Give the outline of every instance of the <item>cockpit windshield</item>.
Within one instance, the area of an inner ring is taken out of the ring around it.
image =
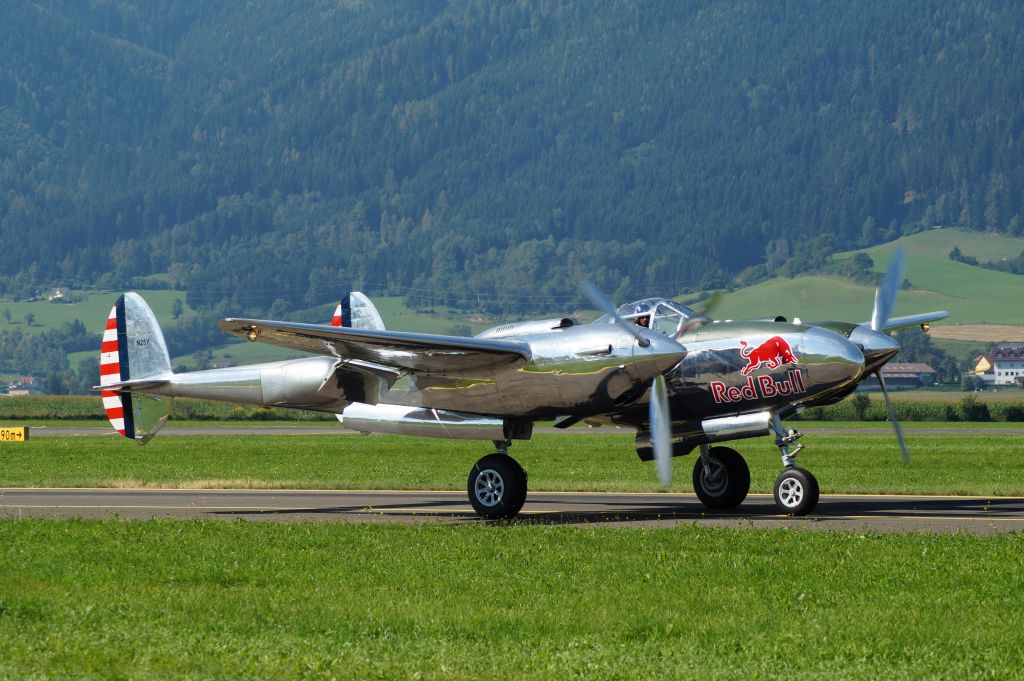
[[[620,317],[628,322],[647,327],[669,336],[674,335],[683,323],[697,315],[692,309],[668,299],[660,298],[648,298],[620,306],[617,311]],[[608,323],[612,321],[610,315],[604,315],[593,323]]]

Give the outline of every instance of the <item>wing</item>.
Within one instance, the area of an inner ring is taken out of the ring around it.
[[[220,329],[234,336],[297,350],[344,359],[360,360],[409,372],[450,375],[475,374],[524,364],[532,358],[529,348],[525,343],[509,340],[480,339],[438,335],[259,320],[229,318],[217,322]]]
[[[888,319],[882,331],[886,332],[940,320],[948,317],[949,312],[943,311],[935,311],[937,312],[924,313],[899,317],[893,317]],[[871,321],[862,323],[862,325],[870,327]]]

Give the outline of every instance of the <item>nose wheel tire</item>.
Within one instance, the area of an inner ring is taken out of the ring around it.
[[[488,519],[511,518],[518,514],[524,503],[527,495],[527,474],[517,461],[506,454],[494,453],[481,458],[470,471],[467,483],[467,490],[470,503],[476,512],[481,516]]]
[[[730,509],[739,506],[748,494],[750,485],[750,475],[748,466],[742,456],[733,449],[726,447],[711,447],[708,454],[708,465],[706,470],[702,457],[695,461],[692,477],[695,493],[704,505],[713,509]]]
[[[797,516],[804,516],[810,514],[816,508],[819,498],[819,486],[815,477],[805,469],[793,467],[785,469],[778,477],[774,486],[774,496],[775,502],[780,511],[787,514]]]

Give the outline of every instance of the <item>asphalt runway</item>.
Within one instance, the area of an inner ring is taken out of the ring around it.
[[[649,526],[685,525],[888,532],[963,532],[979,534],[1024,530],[1024,498],[925,496],[823,495],[814,516],[794,518],[778,514],[771,495],[750,495],[740,508],[730,512],[710,512],[691,494],[649,494],[532,492],[516,523],[570,525]],[[431,523],[484,524],[472,511],[464,492],[444,491],[232,490],[37,488],[1,488],[0,493],[0,517],[65,517],[143,519],[168,517],[287,522],[314,521],[377,523]]]

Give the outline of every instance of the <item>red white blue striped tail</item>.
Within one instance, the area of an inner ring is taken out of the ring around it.
[[[130,380],[130,370],[128,358],[125,319],[125,300],[123,294],[117,300],[108,317],[101,343],[100,368],[100,387]],[[131,439],[136,438],[131,400],[131,393],[127,391],[101,390],[101,395],[106,416],[115,430],[122,435]]]
[[[144,444],[161,428],[169,415],[172,397],[148,392],[158,392],[174,377],[165,341],[155,316],[149,306],[138,294],[130,292],[119,297],[108,316],[101,344],[100,369],[100,389],[105,413],[114,429],[123,436]]]
[[[371,301],[365,295],[360,292],[353,291],[343,296],[332,317],[331,326],[340,327],[347,327],[359,329],[384,330],[385,326],[378,311]]]
[[[351,312],[348,304],[349,298],[346,294],[338,305],[333,315],[330,326],[338,327],[351,326]],[[348,308],[348,314],[346,314],[346,308]],[[348,323],[345,323],[347,318]]]

